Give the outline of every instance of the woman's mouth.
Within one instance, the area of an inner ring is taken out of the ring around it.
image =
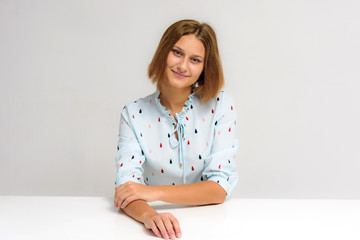
[[[176,77],[182,79],[187,77],[187,76],[173,70],[171,70]]]

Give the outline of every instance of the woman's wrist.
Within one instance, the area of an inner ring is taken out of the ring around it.
[[[144,223],[145,223],[146,220],[157,214],[158,214],[157,211],[152,208],[150,209],[149,209],[143,212],[141,218],[141,222]]]
[[[163,186],[159,185],[161,186],[152,186],[153,188],[154,197],[154,201],[164,201],[164,197],[166,193],[166,192]]]

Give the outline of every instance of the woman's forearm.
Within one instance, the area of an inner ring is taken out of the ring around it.
[[[218,184],[210,180],[208,181],[179,185],[169,185],[149,186],[129,181],[115,188],[115,193],[114,206],[116,207],[127,208],[129,204],[141,199],[145,202],[161,201],[170,203],[190,205],[197,205],[216,204],[224,202],[227,194],[225,190]],[[128,210],[130,216],[135,216],[134,219],[140,219],[141,215],[140,213],[144,210],[149,210],[151,208],[143,203],[139,208],[134,209],[130,208]]]
[[[145,222],[145,215],[148,214],[155,214],[156,212],[146,201],[142,200],[136,200],[127,205],[127,207],[122,210],[127,214],[127,215],[140,222],[143,223]]]
[[[180,185],[168,185],[156,186],[159,192],[159,200],[165,202],[178,204],[193,205],[201,205],[212,204],[223,203],[227,194],[225,190],[218,184],[212,181],[206,181],[202,182]]]

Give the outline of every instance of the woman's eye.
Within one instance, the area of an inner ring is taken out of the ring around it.
[[[196,63],[200,63],[202,61],[198,60],[200,59],[194,58],[191,60]]]
[[[178,56],[181,56],[183,54],[181,52],[177,50],[173,50],[174,54]]]

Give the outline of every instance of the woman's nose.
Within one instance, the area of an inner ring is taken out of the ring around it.
[[[187,61],[184,57],[179,63],[177,67],[179,72],[182,73],[186,72],[187,70]]]

